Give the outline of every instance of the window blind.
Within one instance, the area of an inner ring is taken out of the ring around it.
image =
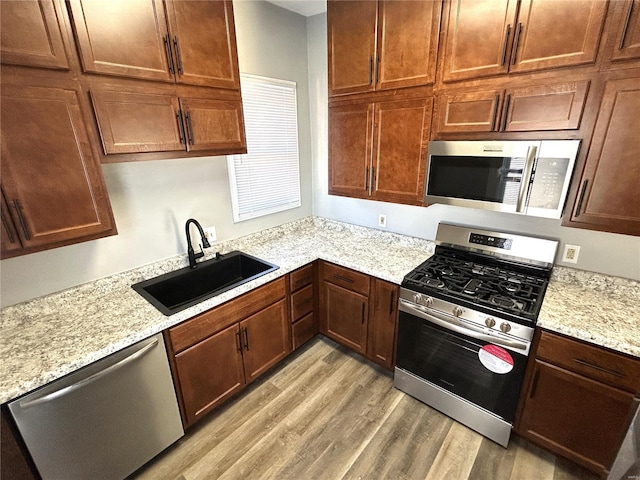
[[[237,222],[301,206],[300,191],[296,83],[245,74],[241,74],[241,84],[247,146],[248,154],[228,156],[228,163],[234,219]]]

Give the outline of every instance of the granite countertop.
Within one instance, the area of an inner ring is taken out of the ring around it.
[[[131,288],[132,284],[187,266],[187,255],[181,255],[3,309],[0,321],[0,403],[6,402],[150,336],[284,275],[317,259],[329,261],[399,285],[406,274],[433,254],[435,244],[431,241],[314,217],[307,218],[237,239],[217,243],[207,250],[205,259],[237,249],[277,265],[279,269],[173,315],[164,316]],[[640,283],[556,266],[545,297],[538,323],[542,327],[640,357],[640,340],[638,313]]]
[[[640,357],[640,282],[588,272],[555,266],[546,292],[537,325],[540,327],[634,356]]]

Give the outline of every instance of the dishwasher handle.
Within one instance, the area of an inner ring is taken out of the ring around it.
[[[112,365],[89,376],[77,382],[59,389],[37,398],[23,401],[19,403],[20,408],[25,409],[51,401],[66,395],[106,376],[127,365],[151,351],[158,343],[158,339],[154,338],[144,345],[141,345],[136,351]]]

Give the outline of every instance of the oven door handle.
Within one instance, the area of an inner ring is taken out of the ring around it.
[[[423,319],[440,326],[448,330],[463,334],[479,340],[488,341],[497,345],[524,351],[527,355],[529,348],[528,343],[511,340],[504,337],[486,333],[468,324],[462,325],[458,319],[455,323],[449,318],[428,310],[427,308],[415,305],[403,299],[400,299],[400,310],[417,316]]]

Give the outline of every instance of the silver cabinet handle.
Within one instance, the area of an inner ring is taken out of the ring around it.
[[[517,203],[516,212],[523,213],[525,210],[528,195],[531,183],[531,178],[537,154],[537,146],[532,146],[528,148],[525,166],[523,170]]]
[[[139,358],[143,356],[155,347],[158,343],[158,339],[154,338],[144,345],[139,348],[133,353],[114,364],[87,377],[71,385],[66,386],[60,389],[35,399],[20,402],[20,407],[24,409],[48,402],[66,395],[87,385],[129,364]]]

